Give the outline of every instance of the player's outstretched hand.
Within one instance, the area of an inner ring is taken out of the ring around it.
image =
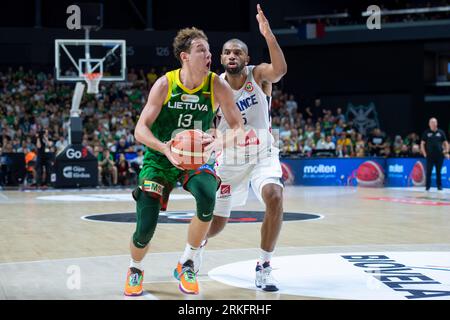
[[[180,162],[177,161],[173,156],[172,151],[171,153],[171,148],[173,141],[173,139],[172,139],[166,143],[164,148],[163,153],[173,165],[177,168],[181,170],[185,170],[181,167],[180,166]]]
[[[273,36],[273,34],[268,21],[263,12],[259,4],[257,4],[257,12],[256,18],[259,24],[259,28],[262,35],[266,38],[270,36]]]

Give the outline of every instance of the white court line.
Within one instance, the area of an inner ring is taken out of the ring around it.
[[[276,247],[275,251],[283,249],[298,249],[302,250],[319,249],[345,249],[354,250],[351,248],[363,248],[366,250],[371,247],[394,247],[417,246],[449,246],[450,248],[450,243],[422,243],[418,244],[375,244],[359,245],[325,246],[292,246]],[[7,265],[20,264],[54,262],[58,262],[74,260],[79,260],[97,258],[129,257],[129,254],[122,255],[98,256],[79,257],[58,259],[37,260],[29,261],[8,262],[0,263],[0,266]],[[253,247],[251,248],[219,249],[214,249],[208,250],[205,252],[211,252],[216,253],[232,251],[260,250],[260,248]],[[182,254],[182,251],[171,251],[167,252],[150,252],[146,255],[161,255]]]

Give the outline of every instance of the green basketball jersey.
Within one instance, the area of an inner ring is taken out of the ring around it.
[[[216,111],[214,105],[213,84],[215,73],[209,72],[200,86],[191,90],[187,88],[181,83],[180,76],[180,68],[166,73],[169,89],[160,113],[150,129],[156,138],[165,143],[174,137],[175,134],[187,129],[200,129],[205,132],[211,128],[214,115]],[[147,148],[144,158],[144,164],[151,162],[154,164],[154,160],[158,161],[160,166],[163,168],[171,165],[166,157],[153,149]]]

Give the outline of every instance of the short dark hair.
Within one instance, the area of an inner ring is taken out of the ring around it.
[[[239,39],[235,38],[234,38],[225,42],[222,48],[222,52],[223,52],[225,45],[229,43],[235,43],[241,46],[244,52],[248,55],[248,45],[247,47],[246,43]]]

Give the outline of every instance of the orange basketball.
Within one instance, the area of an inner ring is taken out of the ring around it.
[[[202,143],[202,138],[203,132],[199,130],[192,130],[185,130],[175,135],[174,140],[171,147],[171,151],[175,159],[181,163],[180,167],[186,170],[194,170],[206,163],[208,159],[208,155],[204,153],[204,149]]]

